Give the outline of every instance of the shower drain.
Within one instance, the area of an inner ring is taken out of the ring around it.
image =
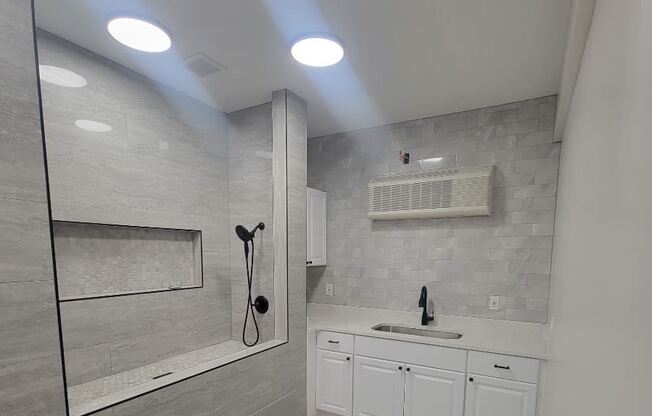
[[[173,374],[173,372],[168,372],[152,377],[152,379],[157,379]]]

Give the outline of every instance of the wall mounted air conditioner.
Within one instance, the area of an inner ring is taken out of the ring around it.
[[[482,166],[480,167],[466,167],[438,170],[424,170],[406,173],[394,174],[372,178],[369,183],[368,215],[370,219],[381,220],[433,218],[473,216],[487,216],[491,214],[492,191],[494,166]]]

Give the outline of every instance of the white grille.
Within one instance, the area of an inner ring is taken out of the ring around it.
[[[211,75],[226,69],[226,67],[220,63],[203,53],[200,52],[188,57],[184,61],[189,70],[201,78],[207,77]]]
[[[491,207],[493,176],[494,166],[484,166],[482,167],[469,167],[441,170],[429,170],[382,176],[371,179],[369,183],[369,218],[379,220],[388,219],[431,218],[466,216],[486,216],[491,214]]]

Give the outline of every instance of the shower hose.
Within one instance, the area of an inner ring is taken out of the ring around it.
[[[244,248],[246,269],[248,293],[246,311],[242,334],[243,343],[248,347],[254,346],[258,343],[260,336],[260,332],[254,311],[254,304],[252,298],[252,286],[254,270],[254,260],[255,246],[253,238],[244,242]],[[248,343],[246,339],[246,333],[247,325],[250,313],[255,327],[256,335],[255,339],[252,343]],[[251,243],[251,262],[249,259],[249,240]]]

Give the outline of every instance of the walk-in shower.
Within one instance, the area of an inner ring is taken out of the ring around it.
[[[220,108],[217,84],[223,81],[217,74],[201,77],[184,60],[196,51],[174,47],[158,55],[126,50],[98,26],[106,40],[80,38],[57,17],[63,12],[49,2],[36,1],[37,38],[54,244],[68,399],[71,415],[89,414],[131,398],[280,345],[287,342],[287,237],[286,132],[276,124],[285,122],[285,105],[276,104],[284,92],[268,93],[268,101],[236,111]]]

